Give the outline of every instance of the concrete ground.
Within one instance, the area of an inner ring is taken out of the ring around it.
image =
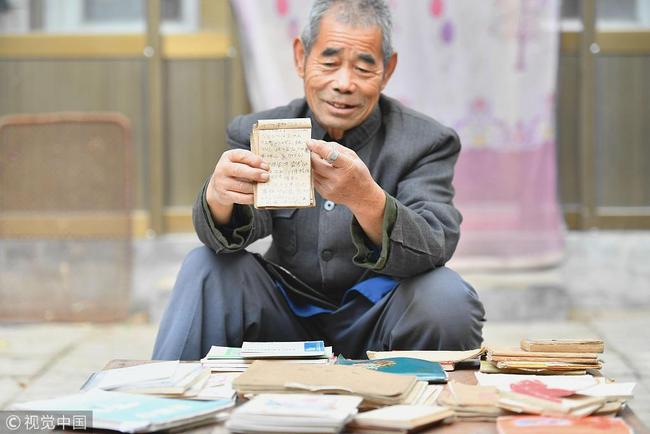
[[[636,381],[635,398],[629,403],[646,425],[650,425],[650,349],[647,331],[650,324],[650,231],[636,232],[596,231],[568,233],[566,258],[559,266],[548,269],[491,272],[461,269],[463,277],[477,288],[486,307],[488,319],[484,332],[486,345],[517,345],[522,337],[600,337],[606,342],[603,374],[618,381]],[[128,321],[107,324],[41,322],[25,323],[0,323],[0,410],[15,402],[53,397],[77,391],[90,373],[100,369],[111,359],[150,359],[158,323],[184,256],[199,243],[194,235],[176,235],[132,242],[133,263]],[[38,270],[34,264],[35,257],[47,265],[49,282],[70,277],[69,269],[82,277],[72,288],[95,297],[95,302],[116,298],[115,294],[100,290],[115,281],[115,274],[106,272],[98,273],[95,263],[83,263],[75,270],[74,255],[67,255],[65,267],[61,266],[61,252],[77,252],[76,257],[103,258],[94,262],[113,263],[112,255],[85,254],[107,248],[103,245],[80,246],[70,242],[50,248],[41,241],[16,243],[0,239],[0,283],[23,282],[20,295],[27,300],[43,300],[36,295],[43,289],[35,287],[32,298],[25,297],[31,290],[26,280],[16,280],[28,270]],[[13,288],[5,288],[7,292],[0,299],[12,301]],[[260,242],[253,250],[263,251],[267,246]]]

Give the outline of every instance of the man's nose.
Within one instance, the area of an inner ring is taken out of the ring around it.
[[[345,67],[342,67],[337,71],[335,79],[335,90],[341,93],[351,93],[354,89],[354,83],[351,70]]]

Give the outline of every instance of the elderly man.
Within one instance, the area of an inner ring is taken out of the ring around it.
[[[287,341],[321,339],[347,357],[364,358],[366,350],[442,349],[459,350],[479,347],[485,313],[474,289],[443,264],[451,258],[459,238],[460,213],[453,207],[452,171],[461,146],[455,132],[381,94],[397,65],[397,54],[392,51],[390,11],[383,0],[315,0],[306,29],[293,43],[295,68],[304,83],[305,98],[271,110],[238,117],[230,125],[227,133],[230,150],[224,152],[194,205],[193,221],[199,238],[205,245],[187,255],[160,327],[153,355],[154,359],[198,359],[206,354],[211,345],[240,346],[243,341]],[[265,182],[274,174],[265,161],[250,152],[249,133],[258,119],[311,117],[313,138],[309,143],[318,206],[304,209],[261,210],[253,208],[253,184]],[[251,242],[271,234],[273,241],[264,258],[244,250]]]

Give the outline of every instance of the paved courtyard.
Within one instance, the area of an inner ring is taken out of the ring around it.
[[[108,325],[88,324],[34,324],[0,325],[0,408],[5,408],[14,402],[54,397],[77,391],[90,373],[100,369],[111,359],[149,359],[157,328],[155,324],[143,323],[136,321]],[[629,311],[591,321],[513,322],[492,322],[485,325],[485,340],[488,345],[516,345],[523,336],[540,337],[602,337],[606,342],[604,374],[619,381],[636,381],[635,397],[630,405],[646,425],[650,427],[650,376],[647,371],[650,364],[650,350],[646,331],[650,328],[650,312],[633,312]]]
[[[650,426],[650,231],[626,232],[617,231],[571,232],[567,234],[566,259],[557,268],[505,271],[461,270],[463,276],[478,289],[489,316],[484,332],[486,345],[517,345],[522,337],[599,337],[606,341],[603,374],[618,381],[633,381],[637,383],[634,399],[629,404],[648,427]],[[99,370],[111,359],[150,359],[159,320],[171,292],[175,276],[186,253],[200,244],[194,235],[173,235],[148,240],[134,240],[131,296],[124,301],[130,305],[128,320],[119,323],[62,323],[62,322],[0,323],[0,410],[15,402],[53,397],[77,391],[91,372]],[[42,288],[30,288],[39,268],[33,265],[36,257],[51,271],[47,278],[51,280],[75,266],[72,259],[61,266],[61,252],[81,252],[77,256],[91,258],[100,265],[112,262],[113,255],[80,254],[84,252],[104,252],[107,248],[102,244],[93,247],[72,242],[46,246],[44,241],[16,242],[0,240],[0,285],[12,281],[20,287],[5,288],[3,298],[11,303],[13,294],[41,303],[49,301],[29,294],[37,294]],[[96,297],[95,300],[116,299],[115,294],[100,288],[110,288],[115,278],[111,273],[98,273],[98,265],[91,261],[82,263],[75,271],[80,275],[78,290]],[[258,242],[252,249],[261,252],[269,245]],[[29,279],[19,279],[30,269]]]

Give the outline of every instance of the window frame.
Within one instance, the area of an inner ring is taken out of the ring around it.
[[[50,2],[46,3],[43,22],[43,31],[50,33],[82,33],[86,34],[101,33],[144,33],[146,29],[146,15],[140,19],[131,22],[125,21],[108,21],[104,23],[84,19],[84,0],[67,0],[63,2],[57,2],[56,7],[50,7]],[[162,21],[160,26],[162,34],[179,33],[191,33],[199,30],[199,0],[180,0],[181,19],[177,21]]]

